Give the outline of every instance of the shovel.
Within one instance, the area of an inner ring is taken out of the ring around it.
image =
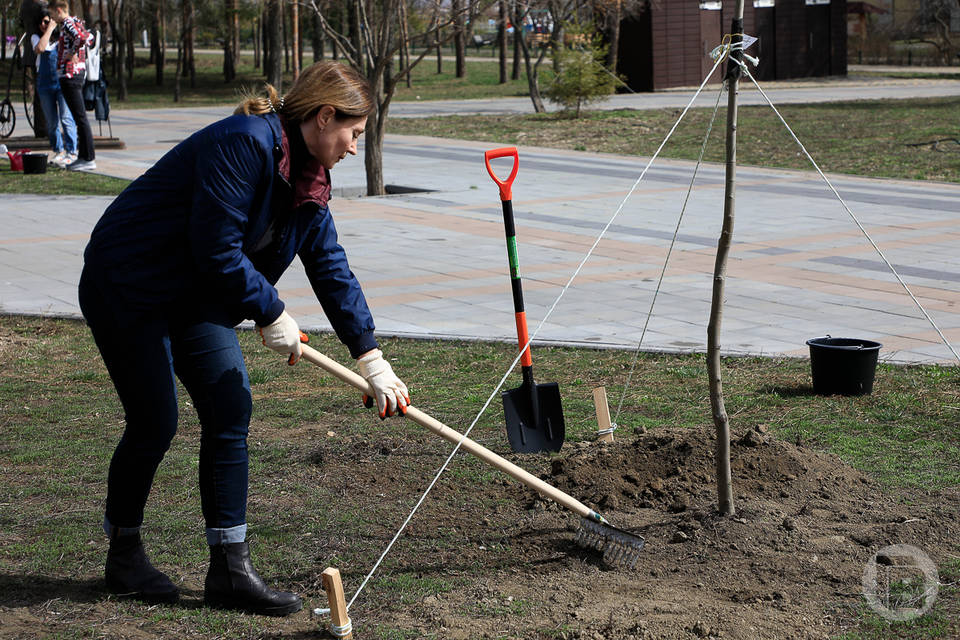
[[[512,205],[512,184],[518,172],[518,152],[515,146],[485,151],[484,158],[487,171],[499,188],[503,214],[519,347],[523,352],[521,359],[522,375],[522,386],[502,393],[508,440],[514,452],[530,452],[559,451],[564,441],[565,427],[558,383],[534,383],[532,360],[520,278],[515,226]],[[513,157],[513,166],[509,176],[505,181],[498,178],[490,164],[490,159]]]

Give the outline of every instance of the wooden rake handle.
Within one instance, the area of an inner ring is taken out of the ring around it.
[[[599,515],[584,504],[505,459],[413,406],[408,406],[405,417],[426,428],[451,443],[460,444],[460,448],[472,454],[484,462],[496,468],[536,491],[541,495],[586,518],[599,521]],[[337,378],[371,397],[375,396],[373,388],[363,377],[303,343],[302,348],[302,358],[318,366]]]

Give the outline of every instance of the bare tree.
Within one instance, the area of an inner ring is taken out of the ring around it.
[[[463,8],[464,4],[464,0],[452,0],[452,10],[454,17],[454,26],[455,72],[455,77],[462,78],[466,76],[465,53],[466,33],[465,20]]]
[[[299,3],[295,0],[291,4],[291,28],[293,75],[293,80],[296,81],[300,74],[302,58],[302,51],[300,33]]]
[[[497,38],[499,61],[499,83],[504,85],[507,81],[507,45],[506,41],[507,37],[507,0],[498,0],[498,7]]]
[[[151,26],[151,45],[153,62],[155,66],[155,82],[158,87],[163,85],[165,58],[166,54],[166,31],[165,27],[166,13],[166,0],[154,0],[153,11],[153,22]]]
[[[546,112],[539,85],[539,69],[549,49],[559,46],[560,25],[571,18],[577,7],[577,0],[544,0],[540,2],[514,2],[511,20],[514,26],[514,36],[518,42],[524,62],[530,96],[534,108],[537,113]],[[546,10],[549,22],[541,26],[550,31],[546,41],[538,42],[540,48],[536,58],[532,61],[531,43],[524,37],[523,26],[529,19],[535,9]]]
[[[194,0],[182,0],[182,50],[183,66],[182,73],[185,73],[189,78],[189,84],[191,88],[196,88],[196,75],[194,51],[194,47],[196,27],[195,21],[196,15],[194,4]]]
[[[233,35],[234,19],[238,17],[238,0],[224,0],[224,20],[221,29],[223,40],[223,69],[224,81],[227,83],[232,82],[236,76],[236,64],[237,60],[234,49],[236,41]]]
[[[282,44],[282,24],[283,16],[281,0],[267,0],[264,14],[265,44],[265,65],[266,81],[275,87],[278,91],[282,91],[283,60],[281,48]]]
[[[327,18],[317,0],[308,0],[311,7],[320,18],[324,31],[336,44],[349,64],[363,71],[373,90],[376,108],[368,121],[365,138],[364,155],[368,195],[381,195],[385,193],[383,180],[382,153],[388,110],[398,83],[426,56],[430,49],[426,47],[416,58],[412,58],[393,73],[390,69],[403,40],[409,42],[413,40],[430,41],[440,30],[451,25],[458,16],[452,13],[439,19],[422,33],[408,34],[406,38],[399,36],[400,3],[412,0],[346,0],[351,6],[350,22],[357,22],[347,30],[336,29]],[[494,0],[464,0],[463,13],[473,18]],[[444,0],[429,0],[439,5]]]
[[[741,69],[735,61],[742,61],[742,49],[732,49],[727,67],[726,78],[728,95],[724,205],[722,226],[716,254],[713,283],[711,309],[707,332],[707,362],[711,410],[717,438],[715,460],[718,502],[718,512],[729,517],[735,513],[732,484],[729,417],[725,408],[722,382],[720,352],[720,338],[725,292],[726,266],[734,229],[738,106],[737,102]],[[744,0],[736,0],[735,11],[730,33],[734,34],[732,45],[742,42],[743,32]]]
[[[960,0],[918,0],[915,4],[914,13],[907,25],[904,35],[918,42],[930,44],[936,49],[942,64],[951,65],[957,62],[958,51],[960,51],[960,38],[955,35],[960,28],[960,24],[955,24],[953,29],[951,22],[960,23]]]
[[[123,0],[108,0],[108,12],[111,31],[113,35],[112,46],[113,72],[118,85],[117,94],[118,101],[124,101],[127,97],[127,75],[125,71],[126,56],[125,51],[125,41],[128,31],[126,27],[126,14]]]

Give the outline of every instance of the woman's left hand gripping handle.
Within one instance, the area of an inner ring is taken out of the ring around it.
[[[383,357],[382,351],[376,348],[357,359],[358,368],[361,374],[373,388],[380,419],[397,414],[405,415],[410,402],[408,390],[406,386],[393,371],[391,365]],[[364,405],[368,408],[373,407],[373,399],[364,393],[363,399]]]
[[[288,364],[293,365],[297,363],[302,356],[301,343],[307,343],[309,339],[307,335],[300,331],[296,321],[284,310],[279,317],[272,323],[266,326],[257,328],[261,336],[264,345],[284,355],[289,355]]]

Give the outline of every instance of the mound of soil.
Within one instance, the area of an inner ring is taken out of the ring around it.
[[[565,447],[540,477],[603,513],[613,524],[644,536],[647,544],[634,571],[605,566],[597,553],[574,546],[577,523],[552,503],[513,483],[503,487],[526,510],[517,515],[518,524],[503,538],[515,556],[515,564],[500,563],[468,589],[433,595],[405,610],[401,624],[446,638],[542,637],[623,639],[636,638],[829,638],[859,620],[863,606],[861,582],[864,570],[879,548],[898,543],[915,545],[940,564],[956,553],[960,530],[956,517],[959,494],[912,491],[909,496],[886,490],[833,456],[773,439],[761,428],[739,437],[731,444],[736,512],[731,518],[716,513],[713,428],[695,430],[660,430],[608,444],[582,444]]]

